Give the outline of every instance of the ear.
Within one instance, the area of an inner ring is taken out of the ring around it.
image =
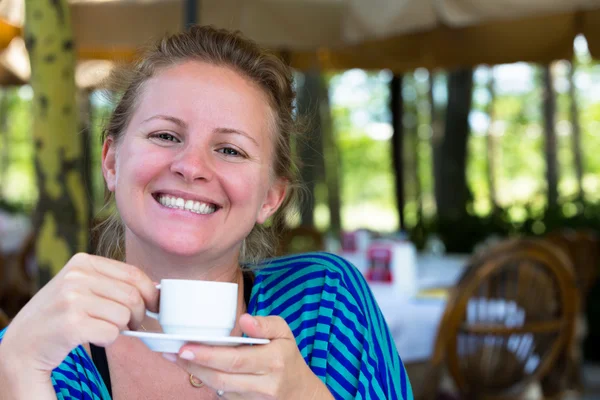
[[[258,213],[257,219],[257,223],[262,224],[272,215],[274,214],[281,205],[285,198],[288,186],[288,181],[284,179],[278,178],[271,186],[268,192],[264,202]]]
[[[107,187],[109,191],[114,192],[115,188],[116,180],[116,144],[113,138],[109,137],[105,140],[103,145],[102,152],[102,170],[103,174]]]

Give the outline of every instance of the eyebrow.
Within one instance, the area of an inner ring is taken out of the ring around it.
[[[255,138],[254,138],[246,132],[242,130],[232,128],[220,127],[222,128],[217,128],[212,132],[219,134],[238,134],[247,138],[252,141],[255,145],[259,147],[259,144]],[[160,115],[155,115],[143,121],[145,123],[156,119],[165,120],[173,123],[177,125],[183,129],[187,129],[188,127],[187,123],[181,119],[173,116],[158,114]]]
[[[168,121],[173,123],[186,130],[188,126],[186,122],[176,117],[165,115],[155,115],[143,121],[143,123],[145,123],[155,119],[159,119]]]
[[[260,147],[259,144],[255,138],[254,138],[246,132],[242,130],[230,128],[217,128],[213,131],[216,133],[223,134],[238,134],[247,138],[253,142],[257,147]]]

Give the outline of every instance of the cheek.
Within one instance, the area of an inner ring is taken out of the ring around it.
[[[140,149],[136,151],[132,151],[129,149],[125,149],[119,153],[116,165],[116,183],[122,182],[126,185],[135,182],[143,183],[148,181],[156,175],[157,171],[161,170],[166,162],[167,157],[159,151],[144,151]]]
[[[232,201],[236,201],[246,206],[253,208],[261,205],[256,204],[264,200],[269,177],[261,168],[252,168],[246,167],[237,169],[235,172],[228,174],[227,178],[222,180]]]

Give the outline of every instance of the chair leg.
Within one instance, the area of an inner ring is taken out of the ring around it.
[[[563,351],[552,368],[545,377],[542,378],[540,383],[544,399],[560,399],[561,396],[565,389],[565,375],[568,369],[567,365],[570,357]]]

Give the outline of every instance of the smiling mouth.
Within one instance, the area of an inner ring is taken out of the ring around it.
[[[211,214],[217,211],[220,207],[214,204],[191,200],[187,200],[183,198],[171,196],[159,193],[153,195],[154,199],[159,203],[164,206],[168,208],[178,209],[187,211],[198,214],[205,215]]]

